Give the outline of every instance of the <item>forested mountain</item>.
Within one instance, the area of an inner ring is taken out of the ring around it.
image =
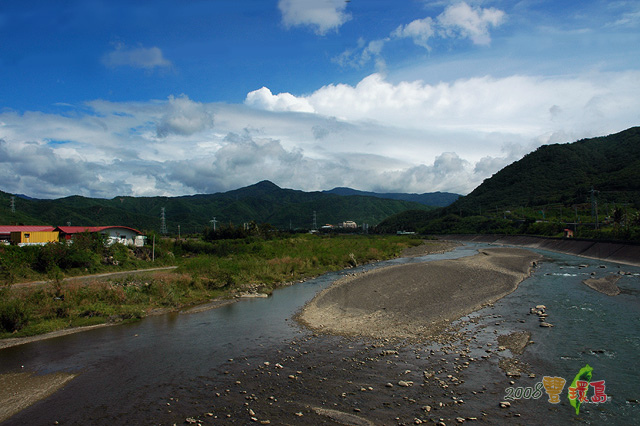
[[[640,220],[640,127],[635,127],[607,136],[581,140],[573,143],[545,145],[501,170],[486,180],[473,191],[447,207],[430,212],[406,211],[387,219],[380,224],[379,229],[388,232],[399,230],[411,230],[432,233],[462,232],[467,233],[539,233],[556,236],[568,227],[585,236],[595,236],[594,230],[609,226],[613,237],[634,239]]]
[[[418,194],[414,193],[379,193],[355,190],[355,189],[343,187],[339,187],[326,191],[323,192],[345,196],[357,195],[399,200],[410,201],[430,206],[441,207],[445,207],[456,201],[461,196],[458,194],[443,192],[438,192]]]
[[[484,182],[467,196],[461,198],[450,207],[449,211],[475,212],[481,209],[509,208],[513,209],[519,206],[537,206],[556,203],[567,205],[591,202],[591,189],[595,190],[600,202],[631,203],[640,201],[640,127],[634,127],[619,133],[607,136],[581,140],[573,143],[544,145],[520,160],[506,167]]]
[[[183,233],[200,232],[207,226],[212,226],[214,217],[218,226],[232,223],[237,226],[246,222],[267,223],[282,229],[297,228],[311,229],[313,222],[314,211],[317,225],[333,224],[348,220],[375,225],[387,217],[408,209],[430,209],[425,205],[404,201],[362,196],[342,196],[320,192],[307,192],[289,189],[283,189],[267,180],[247,187],[223,193],[175,197],[118,197],[111,199],[99,199],[76,196],[53,200],[34,200],[16,196],[14,200],[15,212],[10,209],[10,194],[0,192],[0,224],[46,224],[56,226],[70,224],[81,226],[114,225],[128,226],[144,230],[160,230],[162,208],[164,208],[167,227],[170,233],[177,233],[179,224]]]

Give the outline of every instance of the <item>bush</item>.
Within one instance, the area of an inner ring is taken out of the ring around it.
[[[7,300],[0,300],[0,331],[12,333],[21,329],[29,322],[29,314],[25,304],[21,299],[9,299]]]

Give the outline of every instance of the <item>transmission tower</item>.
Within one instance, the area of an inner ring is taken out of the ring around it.
[[[165,209],[163,206],[161,209],[161,233],[164,235],[168,234],[167,233],[166,220],[165,213]]]
[[[11,202],[10,204],[11,208],[11,212],[14,213],[15,213],[15,196],[12,196],[11,198]]]
[[[595,229],[598,229],[598,207],[597,202],[596,195],[599,191],[595,190],[592,186],[590,193],[591,191],[591,202],[592,214],[592,218],[595,218]]]
[[[317,230],[317,218],[316,211],[314,211],[313,214],[313,228],[311,229],[316,230]]]

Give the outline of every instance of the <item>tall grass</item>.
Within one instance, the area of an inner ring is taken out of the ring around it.
[[[273,285],[297,280],[378,260],[386,259],[396,256],[405,248],[414,245],[421,244],[421,240],[406,237],[356,236],[323,237],[312,235],[301,235],[293,237],[268,241],[240,242],[232,243],[225,241],[224,257],[209,254],[186,260],[177,271],[189,274],[196,280],[200,280],[215,288],[240,288],[255,284]]]
[[[392,258],[404,249],[422,242],[407,237],[355,236],[340,236],[324,237],[309,235],[299,236],[267,240],[251,239],[177,245],[172,249],[181,256],[181,264],[175,272],[160,272],[131,275],[109,280],[90,283],[63,282],[59,267],[54,264],[49,273],[50,284],[23,289],[6,286],[0,288],[0,338],[34,335],[69,327],[135,320],[142,318],[154,309],[172,309],[221,297],[230,297],[237,292],[250,289],[268,292],[282,284],[373,261]]]

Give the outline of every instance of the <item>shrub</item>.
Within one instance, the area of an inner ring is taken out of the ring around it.
[[[25,304],[22,300],[13,298],[12,299],[0,300],[0,331],[12,333],[21,329],[29,322],[29,314]]]

